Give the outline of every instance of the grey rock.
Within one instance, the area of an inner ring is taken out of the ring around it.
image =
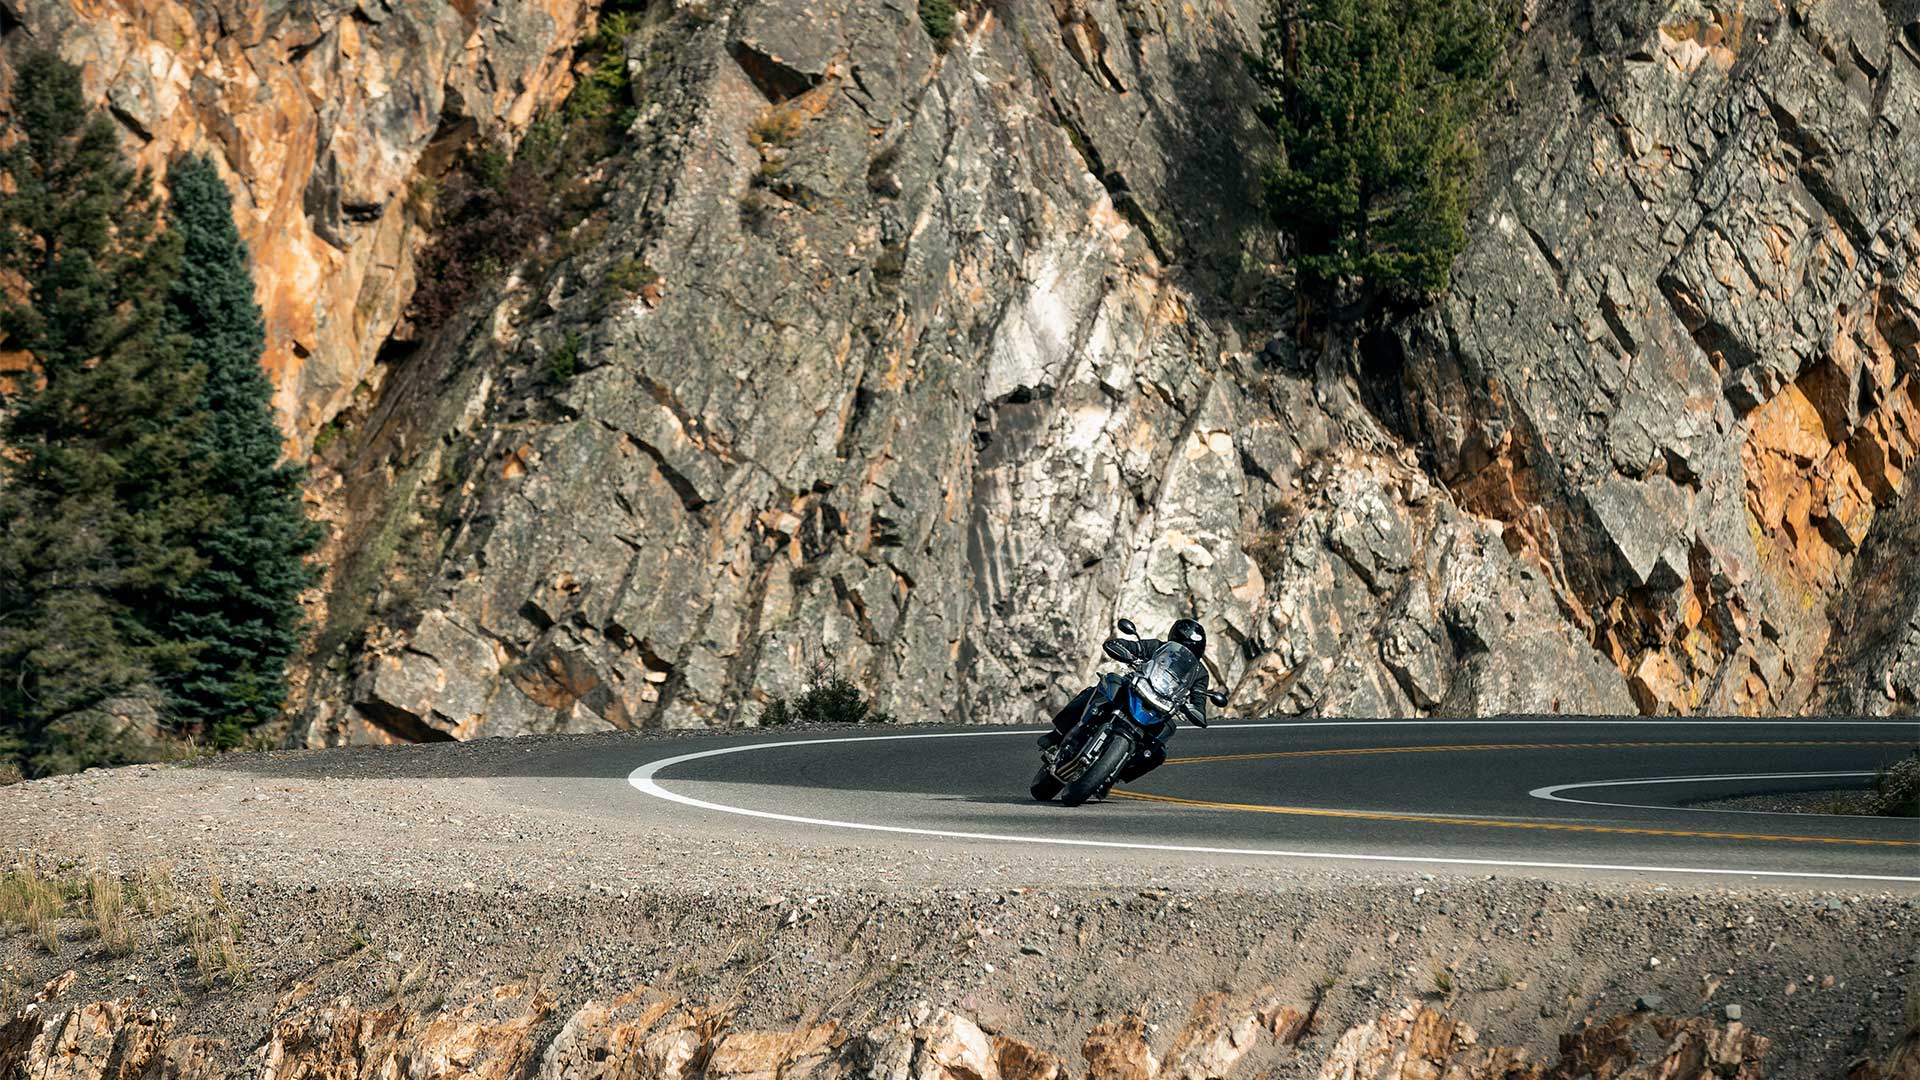
[[[634,125],[595,221],[607,227],[540,287],[505,286],[480,332],[432,342],[382,389],[384,423],[361,436],[341,505],[447,523],[409,574],[419,602],[381,606],[365,644],[317,662],[303,705],[309,741],[750,723],[825,668],[853,678],[900,721],[1026,722],[1089,680],[1116,614],[1155,632],[1177,616],[1203,618],[1236,713],[1381,716],[1692,711],[1775,713],[1815,705],[1876,713],[1920,708],[1920,589],[1911,577],[1920,373],[1920,62],[1880,5],[1853,1],[1750,13],[1727,41],[1676,33],[1692,6],[1601,3],[1587,20],[1542,20],[1516,70],[1518,107],[1488,129],[1488,178],[1449,292],[1430,310],[1386,328],[1406,364],[1400,389],[1356,386],[1343,354],[1302,349],[1287,314],[1247,315],[1245,268],[1276,257],[1254,197],[1263,150],[1238,52],[1258,30],[1257,4],[1166,20],[1139,6],[1084,5],[1064,25],[1051,5],[1015,0],[942,53],[908,7],[741,0],[650,24]],[[628,257],[660,273],[658,296],[606,304],[598,282]],[[775,163],[746,134],[772,107],[805,117]],[[571,333],[584,343],[579,375],[558,388],[538,369]],[[438,454],[473,465],[471,483],[437,491]]]

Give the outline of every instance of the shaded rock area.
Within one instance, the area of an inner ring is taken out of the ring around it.
[[[1818,706],[1826,711],[1864,715],[1911,715],[1920,709],[1920,568],[1913,556],[1920,548],[1920,485],[1912,485],[1896,509],[1886,511],[1859,558],[1853,580],[1839,608],[1834,636],[1823,662]]]
[[[1828,606],[1844,600],[1878,516],[1901,497],[1920,432],[1920,242],[1920,53],[1911,6],[1848,2],[1760,8],[1740,5],[1595,5],[1589,20],[1561,11],[1533,36],[1535,69],[1518,71],[1527,105],[1503,121],[1502,153],[1445,303],[1400,335],[1403,425],[1465,510],[1502,522],[1507,547],[1547,576],[1566,619],[1622,674],[1642,712],[1772,713],[1806,705],[1831,631]]]
[[[171,161],[185,152],[209,154],[235,195],[235,223],[249,247],[266,323],[266,367],[276,384],[275,407],[291,443],[301,450],[376,371],[378,352],[398,330],[414,283],[412,257],[422,238],[408,195],[417,175],[432,175],[471,138],[509,139],[565,96],[573,84],[572,55],[598,7],[587,0],[438,3],[337,0],[295,5],[222,0],[146,0],[128,5],[62,0],[8,0],[0,55],[0,109],[17,49],[48,46],[82,68],[86,89],[119,124],[132,159],[162,175]]]
[[[936,45],[910,4],[660,0],[634,16],[626,53],[635,115],[603,196],[555,268],[509,279],[418,349],[364,366],[406,303],[408,242],[364,241],[388,279],[324,278],[362,300],[352,370],[377,374],[323,475],[330,592],[289,740],[316,745],[752,723],[824,667],[851,679],[903,721],[1031,722],[1086,682],[1116,614],[1156,631],[1180,615],[1205,621],[1239,714],[1778,713],[1825,707],[1911,713],[1916,633],[1897,516],[1920,431],[1920,13],[1868,0],[1749,7],[1611,2],[1539,5],[1515,53],[1511,90],[1483,132],[1490,166],[1450,292],[1430,311],[1305,348],[1284,257],[1258,204],[1266,143],[1239,55],[1257,31],[1261,3],[1021,0],[960,7],[955,37]],[[289,236],[358,237],[402,225],[398,193],[473,129],[510,133],[565,91],[564,54],[591,16],[547,4],[492,10],[397,2],[318,18],[294,69],[330,86],[315,57],[392,65],[384,34],[421,37],[402,117],[376,123],[352,94],[383,82],[348,64],[330,146],[354,147],[313,164]],[[47,0],[24,23],[66,36],[95,86],[120,87],[120,14],[77,22]],[[338,410],[347,382],[276,371],[296,437]],[[263,280],[317,282],[280,272],[261,241]],[[224,27],[202,0],[182,25]],[[248,112],[215,102],[201,122]]]
[[[829,1017],[774,1031],[732,1027],[727,1009],[694,1004],[644,986],[557,1018],[551,996],[517,983],[456,1007],[416,1011],[403,1004],[359,1007],[348,999],[292,1007],[276,1018],[257,1047],[235,1055],[226,1041],[177,1033],[177,1018],[129,998],[67,1006],[52,1004],[53,985],[0,1028],[0,1071],[49,1080],[256,1078],[407,1076],[419,1080],[460,1076],[492,1080],[593,1078],[759,1080],[853,1077],[881,1080],[1215,1080],[1254,1074],[1242,1061],[1255,1058],[1287,1075],[1325,1080],[1510,1080],[1640,1076],[1662,1080],[1752,1080],[1759,1077],[1770,1041],[1733,1022],[1626,1013],[1564,1035],[1556,1063],[1532,1062],[1524,1049],[1482,1045],[1475,1030],[1431,1006],[1408,1002],[1347,1030],[1317,1062],[1290,1051],[1311,1014],[1276,1002],[1229,1003],[1223,994],[1202,1001],[1158,1056],[1146,1025],[1135,1016],[1102,1023],[1089,1033],[1074,1059],[992,1031],[970,1015],[921,1003],[900,1019],[854,1032]],[[1848,1074],[1848,1080],[1904,1076],[1905,1047],[1884,1069],[1865,1061]]]

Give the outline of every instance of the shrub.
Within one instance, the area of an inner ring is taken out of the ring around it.
[[[223,975],[235,984],[246,980],[247,968],[238,951],[236,933],[231,921],[220,917],[216,912],[196,910],[188,914],[185,925],[185,938],[196,968],[210,987]]]
[[[603,309],[619,300],[640,294],[646,287],[659,281],[661,276],[642,259],[635,257],[629,257],[614,264],[603,274],[598,299],[598,306]]]
[[[1875,812],[1882,815],[1920,817],[1920,752],[1882,770],[1876,780]]]
[[[570,382],[576,373],[579,353],[583,343],[581,335],[577,331],[569,330],[566,334],[562,344],[548,357],[548,373],[552,381],[563,386]]]
[[[1246,553],[1260,569],[1266,579],[1271,580],[1279,576],[1284,568],[1293,532],[1297,525],[1298,511],[1285,503],[1275,503],[1264,510],[1259,519],[1259,530],[1245,546]]]
[[[919,7],[920,18],[924,29],[935,42],[944,46],[954,34],[956,27],[956,10],[951,0],[920,0]]]
[[[1465,245],[1465,213],[1478,158],[1472,128],[1490,98],[1516,22],[1507,0],[1271,0],[1259,53],[1248,57],[1252,75],[1266,93],[1258,111],[1282,148],[1267,175],[1267,205],[1275,225],[1293,236],[1303,285],[1325,292],[1342,279],[1355,279],[1371,297],[1421,302],[1446,288],[1452,259]]]
[[[828,668],[823,662],[813,667],[802,693],[790,704],[785,698],[775,698],[759,721],[764,726],[783,726],[791,724],[834,724],[893,723],[893,717],[874,708],[852,681]]]
[[[103,950],[112,955],[124,955],[133,951],[133,935],[126,908],[125,890],[117,877],[102,872],[93,874],[87,882],[88,915]]]
[[[791,105],[770,105],[759,114],[748,129],[748,141],[757,148],[788,148],[796,141],[804,129],[806,117],[802,110]]]
[[[872,268],[876,278],[887,281],[897,280],[903,275],[905,268],[905,250],[903,245],[891,245],[882,249]]]
[[[588,68],[556,116],[543,117],[530,126],[516,154],[499,147],[483,147],[466,154],[444,180],[417,183],[410,203],[418,214],[429,207],[434,235],[418,260],[418,284],[410,312],[424,332],[443,326],[478,289],[541,251],[548,238],[561,236],[587,215],[599,194],[590,177],[592,164],[615,152],[634,117],[625,42],[635,29],[633,15],[618,9],[607,12],[587,45]]]

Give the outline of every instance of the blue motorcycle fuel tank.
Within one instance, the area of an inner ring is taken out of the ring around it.
[[[1122,690],[1129,715],[1133,721],[1149,732],[1157,735],[1162,727],[1168,723],[1167,719],[1160,715],[1145,703],[1139,696],[1123,686]]]

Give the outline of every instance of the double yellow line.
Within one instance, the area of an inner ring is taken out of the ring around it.
[[[1195,800],[1115,789],[1109,797],[1201,808],[1289,815],[1502,828],[1740,840],[1801,842],[1850,845],[1908,847],[1920,846],[1920,842],[1909,841],[1659,829],[1650,828],[1512,821],[1492,819],[1230,803],[1204,800]]]
[[[1723,747],[1894,746],[1914,746],[1911,742],[1891,741],[1724,741],[1663,741],[1551,743],[1513,743],[1344,748],[1169,758],[1164,764],[1193,764],[1310,757],[1443,752],[1554,749],[1638,748],[1655,747]]]
[[[1453,825],[1475,827],[1717,839],[1899,847],[1920,847],[1917,841],[1786,835],[1541,822],[1237,803],[1189,799],[1117,789],[1109,797],[1198,808],[1299,816]],[[1910,746],[1902,741],[1650,741],[1598,743],[1517,743],[1353,748],[1256,753],[1169,759],[1166,764],[1191,764],[1272,759],[1412,753],[1508,750],[1674,747]]]

